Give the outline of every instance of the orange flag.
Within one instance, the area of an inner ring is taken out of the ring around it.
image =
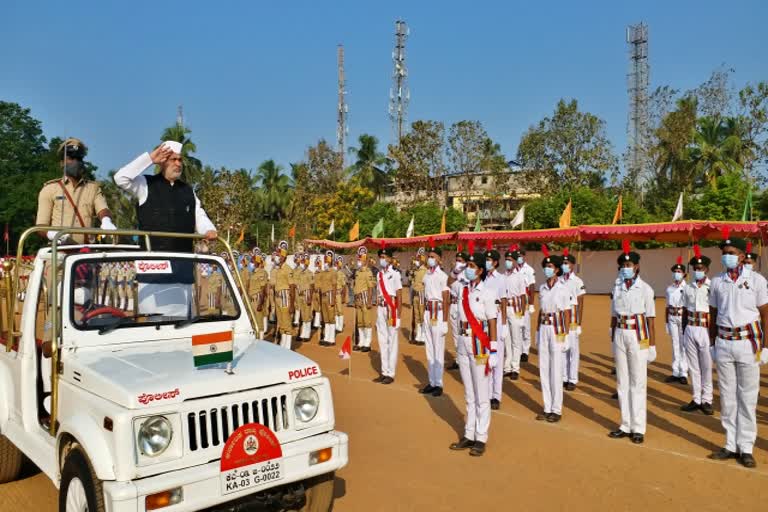
[[[622,221],[623,211],[623,204],[622,197],[620,194],[618,201],[617,208],[614,215],[612,222],[612,224],[618,224]]]
[[[559,228],[568,228],[571,226],[572,212],[572,202],[570,199],[562,214],[559,220]]]
[[[294,224],[290,229],[288,234],[291,238],[295,237],[296,231],[296,225]]]
[[[444,208],[442,216],[440,232],[441,234],[446,233],[446,211]]]
[[[236,244],[243,242],[244,239],[244,235],[245,227],[242,227],[240,233],[240,234],[236,242]]]
[[[353,227],[349,230],[349,241],[356,241],[359,237],[359,221],[357,221]]]

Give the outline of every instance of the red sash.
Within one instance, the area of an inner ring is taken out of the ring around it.
[[[393,327],[396,326],[397,318],[397,308],[392,298],[388,293],[384,284],[383,275],[384,271],[380,271],[378,274],[379,279],[379,283],[382,295],[387,305],[390,309],[391,315],[391,324]]]
[[[474,337],[479,340],[482,348],[488,352],[491,352],[491,346],[489,337],[484,331],[481,324],[474,315],[469,304],[469,284],[463,288],[462,297],[462,306],[466,317],[472,331]],[[490,368],[486,362],[485,374],[488,375]],[[476,353],[475,356],[482,355]]]

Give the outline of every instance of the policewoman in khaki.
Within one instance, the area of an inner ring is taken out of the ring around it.
[[[69,138],[63,142],[59,148],[58,153],[64,173],[64,177],[46,182],[39,194],[36,225],[42,226],[92,228],[94,216],[101,220],[100,229],[115,230],[116,226],[112,223],[111,214],[98,182],[82,179],[86,168],[83,161],[88,149],[79,139]],[[84,235],[72,235],[72,240],[77,243],[83,243],[85,239]],[[47,232],[48,239],[52,241],[56,233],[55,229]],[[63,240],[70,237],[65,236]]]
[[[336,256],[335,263],[336,291],[335,314],[335,326],[336,332],[342,332],[344,328],[344,320],[343,311],[344,303],[346,302],[344,297],[347,292],[347,283],[346,276],[343,269],[344,261],[342,256]]]
[[[425,303],[424,290],[424,277],[427,273],[426,264],[426,255],[425,248],[422,247],[418,249],[417,254],[413,261],[413,267],[411,273],[411,282],[410,284],[412,296],[412,323],[413,327],[411,335],[412,341],[416,344],[423,345],[426,339],[424,334],[423,321]]]
[[[250,274],[248,285],[248,292],[255,315],[259,339],[263,339],[266,334],[267,328],[267,307],[266,302],[267,296],[268,276],[264,266],[264,256],[259,248],[255,247],[252,251],[252,260],[250,264],[254,267]]]
[[[294,329],[292,323],[292,318],[295,307],[295,282],[293,269],[287,263],[288,242],[283,240],[278,245],[277,263],[278,267],[275,271],[275,301],[277,321],[277,331],[280,335],[280,344],[283,348],[291,349],[292,339],[294,333]]]
[[[368,250],[362,246],[358,249],[357,256],[357,268],[354,281],[354,296],[356,315],[356,324],[358,332],[358,344],[352,349],[364,352],[370,352],[372,340],[372,331],[374,314],[373,309],[376,303],[376,283],[367,261]]]
[[[309,267],[309,254],[301,254],[299,260],[297,271],[297,297],[300,315],[300,329],[299,338],[303,341],[309,341],[311,336],[312,308],[312,297],[314,289],[313,275]]]
[[[330,346],[335,344],[336,321],[335,316],[336,288],[336,276],[332,269],[334,258],[334,252],[329,250],[325,254],[322,261],[321,271],[315,275],[316,280],[315,285],[319,292],[323,327],[324,325],[323,337],[319,344],[322,346]]]

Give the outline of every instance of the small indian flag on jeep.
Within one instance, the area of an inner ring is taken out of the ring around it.
[[[223,331],[219,332],[192,336],[192,349],[195,367],[220,363],[231,362],[233,359],[233,335],[232,331]]]

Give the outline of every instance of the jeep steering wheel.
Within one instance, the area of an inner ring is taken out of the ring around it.
[[[98,316],[103,315],[109,315],[113,317],[122,318],[127,316],[125,312],[119,309],[112,307],[106,306],[102,306],[94,309],[84,314],[81,320],[82,324],[85,325],[92,319]]]

